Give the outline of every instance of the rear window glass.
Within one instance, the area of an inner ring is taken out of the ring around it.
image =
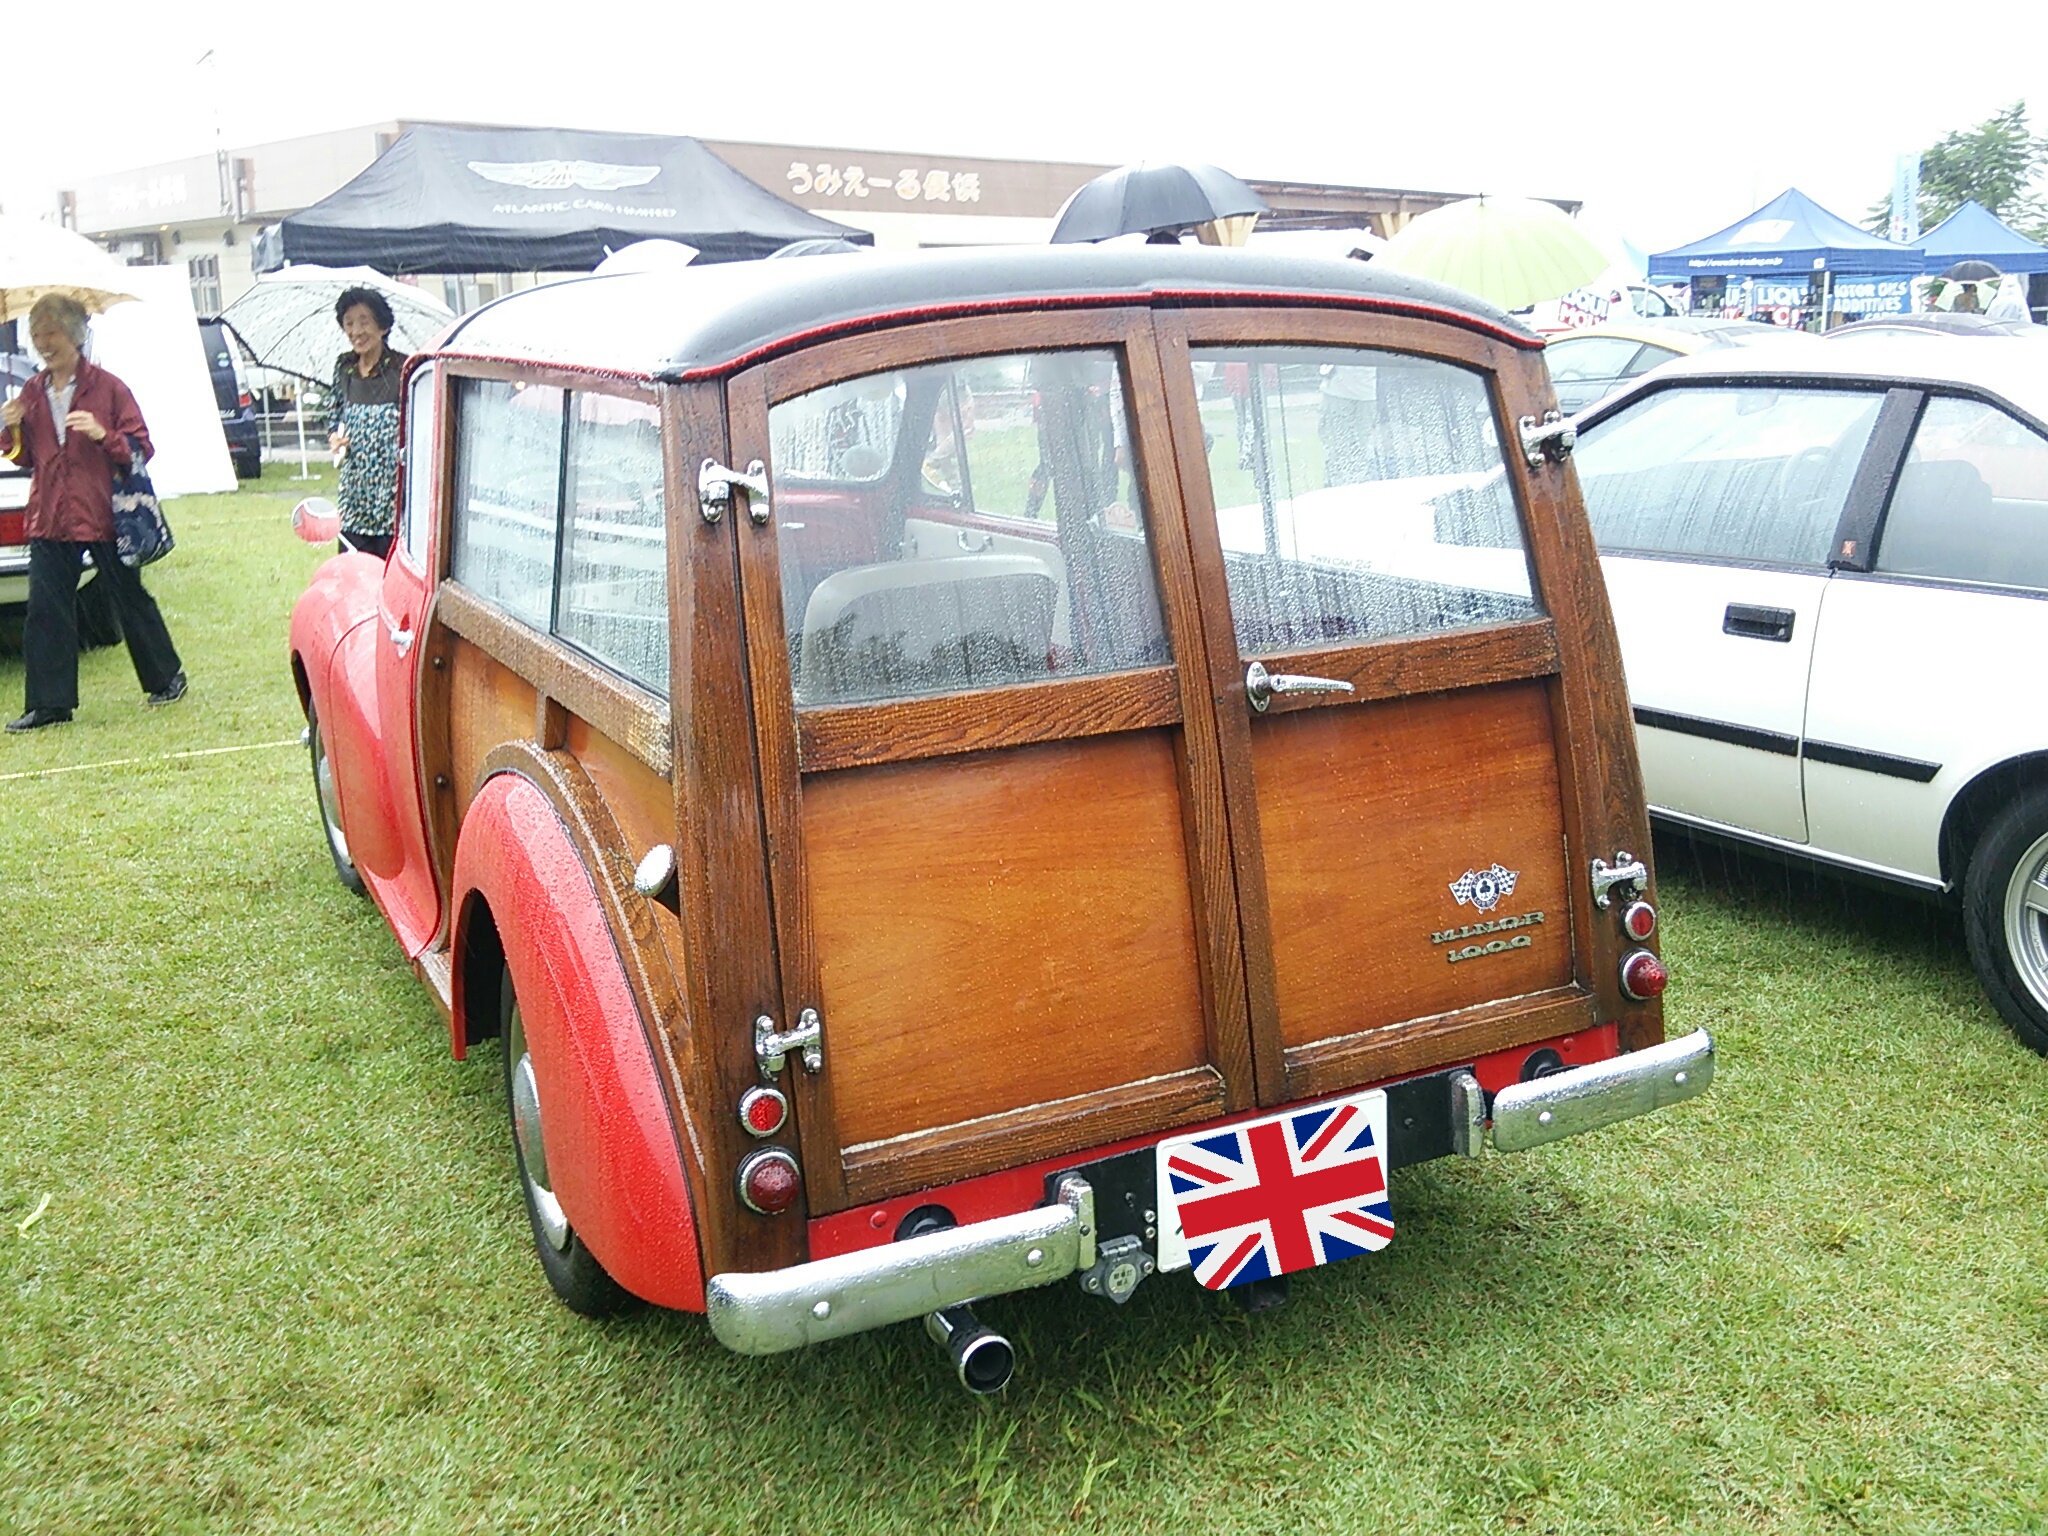
[[[1822,566],[1828,559],[1837,525],[1883,398],[1873,391],[1702,385],[1664,389],[1644,397],[1580,434],[1574,460],[1596,541],[1603,550],[1713,558],[1778,565]]]
[[[1237,639],[1246,655],[1358,641],[1538,617],[1519,517],[1505,469],[1486,378],[1451,364],[1388,352],[1353,349],[1196,348],[1192,363]]]
[[[798,706],[903,699],[1166,664],[1171,660],[1147,537],[1147,518],[1131,453],[1122,372],[1112,351],[1074,351],[941,363],[849,380],[776,404],[770,412],[773,504],[793,690]]]

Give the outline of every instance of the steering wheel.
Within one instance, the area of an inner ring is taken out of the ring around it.
[[[1834,459],[1833,449],[1822,446],[1807,446],[1784,461],[1776,477],[1774,492],[1781,507],[1787,512],[1808,507],[1825,494]]]

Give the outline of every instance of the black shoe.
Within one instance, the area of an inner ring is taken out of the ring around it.
[[[162,689],[146,694],[146,703],[152,706],[168,705],[182,698],[187,690],[187,680],[184,672],[178,671]]]
[[[4,726],[8,733],[21,733],[52,725],[69,722],[74,714],[68,709],[39,708],[29,710]]]

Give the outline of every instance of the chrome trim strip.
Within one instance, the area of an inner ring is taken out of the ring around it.
[[[1071,1176],[1060,1183],[1058,1203],[765,1273],[720,1273],[706,1287],[706,1312],[714,1337],[737,1353],[755,1355],[776,1353],[915,1318],[979,1298],[1043,1286],[1094,1266],[1095,1232],[1092,1191],[1084,1180]]]
[[[1710,1033],[1703,1028],[1679,1039],[1505,1088],[1493,1100],[1492,1143],[1501,1152],[1525,1150],[1669,1106],[1700,1095],[1712,1084],[1716,1049]]]

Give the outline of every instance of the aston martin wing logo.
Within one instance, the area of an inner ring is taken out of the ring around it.
[[[1460,907],[1469,903],[1483,913],[1493,910],[1505,896],[1512,894],[1518,881],[1518,873],[1496,863],[1483,870],[1468,870],[1448,887]]]
[[[532,190],[561,190],[572,186],[589,191],[613,191],[647,184],[659,174],[659,165],[625,165],[579,160],[549,159],[521,162],[467,162],[469,170],[489,181]]]

